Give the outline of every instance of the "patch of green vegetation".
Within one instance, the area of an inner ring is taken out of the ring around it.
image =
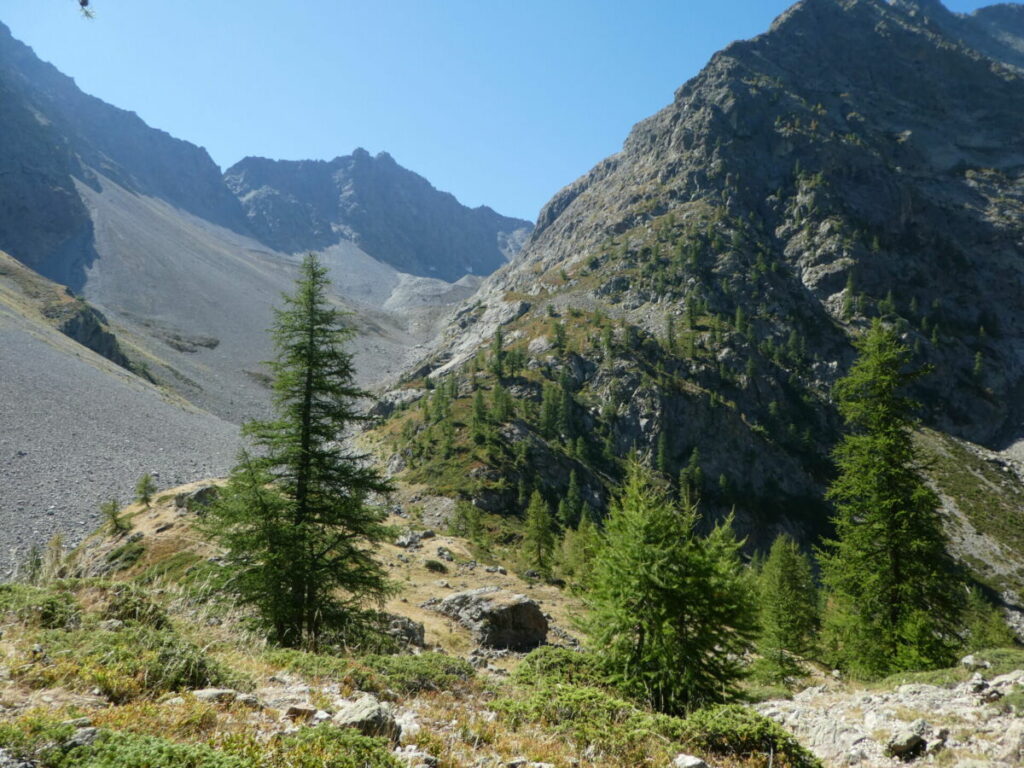
[[[147,584],[160,580],[166,580],[174,582],[182,581],[188,572],[198,564],[202,562],[202,557],[195,553],[186,551],[178,551],[149,565],[135,580],[140,583]]]
[[[592,654],[555,646],[541,646],[528,654],[516,669],[512,676],[514,682],[521,685],[540,685],[563,684],[593,686],[603,685],[606,681],[605,677],[599,667],[596,657]]]
[[[670,761],[670,756],[685,750],[743,759],[747,765],[783,766],[787,768],[819,768],[819,762],[779,726],[749,709],[736,705],[723,705],[697,711],[683,719],[642,710],[628,701],[614,697],[602,688],[547,683],[531,688],[523,695],[499,699],[490,705],[514,729],[528,723],[540,725],[570,740],[579,750],[599,751],[605,764],[629,766]]]
[[[974,673],[961,665],[942,669],[920,672],[894,674],[869,686],[874,689],[890,689],[903,684],[920,684],[942,686],[954,685],[968,680]],[[984,675],[989,678],[1024,668],[1024,648],[1000,648],[976,651],[972,654],[979,662],[988,662],[991,666],[985,670]]]
[[[18,621],[28,626],[43,629],[55,629],[72,628],[78,625],[81,619],[81,611],[79,602],[70,588],[58,583],[50,587],[42,587],[9,583],[0,585],[0,613],[7,612],[13,613]]]
[[[378,693],[392,692],[400,694],[413,694],[424,691],[455,690],[469,686],[475,678],[475,671],[469,663],[461,659],[434,652],[427,652],[416,655],[368,655],[359,657],[345,658],[290,649],[273,649],[265,653],[264,658],[268,663],[317,680],[330,680],[359,690]]]
[[[114,703],[122,703],[139,698],[152,697],[170,691],[180,691],[211,686],[246,687],[246,681],[214,661],[201,649],[167,629],[159,629],[143,624],[130,624],[115,632],[98,631],[93,627],[71,630],[45,630],[26,636],[26,644],[12,668],[12,675],[31,687],[37,688],[63,686],[81,690],[97,689]]]
[[[130,541],[108,552],[106,559],[111,568],[112,572],[128,569],[136,563],[146,551],[146,546],[139,541]]]
[[[227,735],[215,743],[174,741],[154,735],[103,729],[91,744],[72,746],[67,743],[75,730],[74,726],[58,724],[52,717],[34,715],[0,725],[0,746],[16,759],[30,760],[40,768],[323,768],[400,768],[401,764],[391,754],[386,740],[366,737],[353,730],[327,726],[304,728],[293,734],[274,738],[268,743],[251,735]]]
[[[927,429],[918,436],[918,445],[925,457],[929,475],[942,493],[952,498],[976,530],[1003,545],[1008,552],[1017,553],[1024,552],[1024,488],[1012,473],[1004,472],[970,451],[958,441]],[[983,567],[974,569],[978,578],[997,588],[1006,586],[998,579],[992,579]],[[1018,573],[1015,586],[1024,585],[1024,573]]]

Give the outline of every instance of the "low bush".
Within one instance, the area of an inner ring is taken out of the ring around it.
[[[230,734],[213,741],[181,742],[148,734],[102,729],[93,743],[74,747],[65,746],[75,730],[74,726],[58,724],[53,715],[33,714],[10,723],[0,724],[0,745],[13,759],[29,761],[38,768],[399,768],[404,765],[392,757],[387,740],[365,737],[353,730],[324,726],[302,729],[296,733],[274,738],[268,743],[252,735]]]
[[[555,684],[536,686],[520,697],[500,699],[491,705],[514,730],[526,724],[538,724],[569,739],[581,751],[600,752],[607,763],[616,765],[667,764],[674,754],[685,751],[739,758],[747,765],[772,765],[781,768],[820,768],[818,761],[778,725],[749,709],[736,705],[721,705],[697,711],[684,718],[648,712],[628,701],[610,696],[606,690],[594,687]]]
[[[429,559],[425,561],[424,566],[427,570],[435,573],[439,573],[443,574],[448,572],[448,568],[441,562],[435,559]]]
[[[127,624],[134,623],[144,624],[157,629],[167,629],[170,625],[169,619],[165,611],[150,599],[146,592],[141,588],[132,584],[120,584],[113,588],[107,605],[103,613],[104,619],[114,619],[122,621]]]
[[[772,764],[781,768],[820,768],[820,763],[790,735],[773,721],[745,707],[738,705],[718,705],[691,713],[683,722],[682,740],[698,750],[724,756],[733,756],[745,759],[770,758]]]
[[[560,683],[579,685],[601,685],[604,681],[604,677],[599,667],[597,659],[591,654],[554,646],[541,646],[528,654],[515,671],[512,678],[514,682],[524,685],[534,685]]]
[[[264,656],[268,663],[314,679],[327,679],[358,690],[380,693],[390,691],[401,694],[412,694],[423,691],[450,690],[468,685],[475,677],[475,671],[469,663],[461,659],[430,651],[417,655],[372,655],[344,658],[288,649],[274,649]]]
[[[0,584],[0,612],[13,613],[16,619],[27,626],[44,629],[64,629],[77,627],[81,619],[81,611],[79,603],[73,592],[60,583],[50,587],[40,587],[18,584]]]
[[[35,687],[64,686],[81,689],[97,688],[114,703],[121,703],[166,692],[220,685],[245,685],[242,681],[214,662],[199,648],[170,631],[139,624],[127,626],[119,632],[99,632],[92,630],[59,631],[55,630],[43,631],[33,638],[39,646],[23,655],[12,668],[12,674],[28,685]]]

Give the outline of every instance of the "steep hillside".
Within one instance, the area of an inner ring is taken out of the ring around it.
[[[41,544],[56,532],[73,541],[95,528],[99,505],[113,497],[130,498],[135,481],[145,472],[155,473],[161,485],[226,472],[238,445],[238,428],[159,390],[110,360],[123,353],[96,311],[0,252],[0,458],[4,491],[0,496],[0,581],[10,575],[9,568],[24,556],[30,544]]]
[[[380,434],[392,468],[414,478],[440,478],[445,489],[496,513],[519,514],[525,485],[536,482],[555,504],[564,497],[573,471],[585,501],[600,514],[623,457],[634,449],[682,485],[695,486],[709,511],[736,508],[739,522],[757,546],[781,529],[814,535],[827,518],[821,492],[832,471],[827,455],[840,427],[829,392],[852,358],[851,338],[877,316],[899,326],[919,362],[935,369],[918,390],[927,423],[944,433],[1002,450],[1023,434],[1024,307],[1024,80],[1013,68],[945,32],[924,10],[935,3],[887,3],[880,0],[803,0],[782,15],[765,35],[726,47],[662,111],[635,126],[621,151],[557,194],[540,214],[536,231],[519,259],[487,280],[473,303],[461,309],[436,352],[410,373],[402,401],[413,399],[429,374],[434,390],[421,409],[402,410]],[[1019,5],[952,20],[971,26],[1015,15]],[[474,400],[474,390],[484,391],[483,410]]]
[[[352,154],[329,161],[278,161],[247,157],[225,172],[225,180],[244,206],[251,228],[264,244],[283,252],[320,250],[344,241],[354,242],[371,256],[406,273],[454,281],[467,274],[488,275],[516,254],[532,228],[529,222],[505,217],[484,206],[472,210],[460,204],[452,195],[437,191],[427,180],[398,165],[386,152],[373,157],[361,148]]]

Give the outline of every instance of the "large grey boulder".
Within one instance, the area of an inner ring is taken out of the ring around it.
[[[397,744],[400,738],[401,730],[396,720],[394,707],[390,704],[381,702],[372,695],[368,694],[340,708],[333,718],[333,723],[340,727],[349,727],[354,728],[366,736],[385,737]]]
[[[531,650],[547,641],[548,623],[539,605],[533,600],[521,594],[510,594],[493,587],[487,587],[454,594],[441,601],[436,607],[438,611],[454,619],[469,630],[478,644],[485,647],[524,651]]]

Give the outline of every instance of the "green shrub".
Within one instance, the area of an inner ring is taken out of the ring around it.
[[[464,686],[475,678],[475,670],[468,662],[462,659],[435,652],[427,652],[417,655],[400,655],[390,656],[378,655],[362,657],[361,661],[374,672],[384,677],[389,688],[404,694],[412,694],[423,691],[433,691],[450,690]]]
[[[572,742],[578,749],[602,752],[607,760],[614,760],[620,765],[637,765],[649,763],[658,754],[666,764],[672,753],[679,751],[683,723],[679,718],[642,711],[630,702],[616,698],[600,688],[554,684],[536,686],[523,697],[499,699],[490,706],[514,729],[528,723],[539,724]]]
[[[441,562],[434,559],[429,559],[423,564],[426,570],[436,573],[448,573],[448,568]]]
[[[329,679],[360,690],[379,693],[390,690],[404,695],[424,691],[448,690],[469,684],[475,677],[475,669],[464,660],[438,653],[428,652],[417,655],[369,655],[360,657],[342,658],[288,649],[274,649],[264,656],[269,663],[315,679]]]
[[[515,671],[511,679],[518,684],[531,685],[562,683],[580,685],[600,685],[604,680],[597,661],[591,654],[554,646],[541,646],[528,654]]]
[[[35,639],[44,651],[29,655],[15,670],[15,675],[28,685],[39,687],[66,685],[79,688],[99,688],[103,694],[116,703],[167,692],[219,685],[240,685],[244,684],[210,659],[202,650],[172,632],[138,624],[116,632],[97,632],[90,630],[63,631],[53,630],[40,633]]]
[[[725,756],[747,758],[769,755],[773,756],[773,764],[782,768],[820,768],[820,763],[790,735],[773,721],[745,707],[738,705],[719,705],[696,711],[684,720],[683,740],[697,749]]]
[[[12,723],[0,723],[0,746],[16,759],[31,761],[40,768],[401,768],[402,764],[393,757],[385,740],[365,737],[353,730],[329,727],[305,728],[292,735],[276,738],[266,743],[251,735],[236,734],[224,737],[219,744],[181,743],[151,735],[102,729],[93,744],[66,749],[61,746],[74,734],[74,726],[58,724],[53,715],[31,714]]]
[[[79,602],[71,591],[61,586],[47,587],[39,587],[17,584],[1,584],[0,589],[0,612],[12,612],[19,621],[29,626],[45,629],[57,629],[72,628],[78,625],[81,615]]]
[[[64,751],[52,748],[42,755],[42,768],[246,768],[260,766],[258,762],[249,762],[242,758],[222,752],[204,744],[183,744],[152,736],[121,732],[103,731],[93,744]]]
[[[136,563],[144,553],[146,548],[140,541],[128,542],[123,545],[112,550],[106,556],[107,563],[111,566],[111,571],[114,572],[127,569]]]
[[[103,615],[105,619],[114,619],[129,623],[145,624],[156,629],[167,629],[171,625],[166,612],[152,601],[143,589],[133,584],[122,584],[117,586],[112,590],[110,598]]]
[[[363,736],[351,729],[323,725],[312,728],[304,728],[292,735],[273,739],[268,745],[250,736],[228,737],[222,745],[224,752],[241,759],[244,766],[255,768],[402,768],[405,764],[399,762],[391,754],[386,740]]]

